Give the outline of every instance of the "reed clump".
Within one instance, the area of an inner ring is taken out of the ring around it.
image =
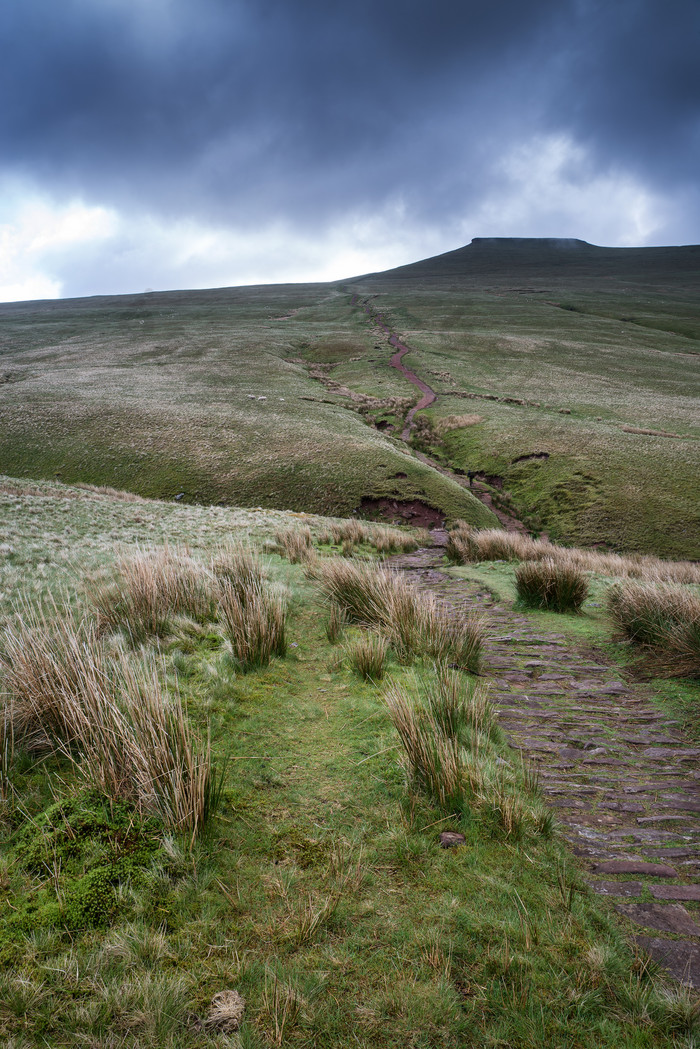
[[[661,584],[635,582],[627,580],[610,588],[606,596],[607,610],[616,627],[623,636],[646,650],[656,671],[664,676],[700,677],[700,596],[684,588]]]
[[[353,670],[366,681],[377,682],[384,676],[388,647],[388,640],[377,632],[365,631],[359,637],[349,642],[346,648],[347,657]]]
[[[402,744],[405,770],[409,791],[424,794],[446,814],[461,817],[477,814],[500,835],[512,839],[520,838],[528,831],[539,834],[550,832],[551,821],[534,784],[501,755],[500,738],[493,709],[482,684],[476,684],[443,666],[431,679],[415,679],[412,685],[394,684],[385,692],[389,712]]]
[[[157,549],[139,551],[134,555],[120,558],[116,564],[113,578],[108,581],[90,581],[88,596],[96,615],[100,631],[123,629],[133,643],[140,643],[151,637],[162,637],[170,631],[173,614],[187,615],[201,622],[214,618],[216,611],[211,574],[206,567],[193,559],[187,551],[167,546]]]
[[[526,561],[518,565],[515,571],[515,580],[519,603],[525,607],[553,611],[559,613],[578,613],[589,593],[588,581],[583,571],[574,565],[561,563],[550,559],[540,561]]]
[[[50,749],[69,759],[85,782],[110,798],[128,799],[141,811],[158,815],[168,827],[197,834],[216,806],[221,785],[213,767],[209,741],[204,746],[191,730],[179,695],[165,692],[154,664],[134,666],[125,655],[105,656],[94,622],[74,619],[69,613],[50,623],[42,612],[25,609],[13,618],[5,631],[0,652],[3,686],[8,696],[5,719],[11,718],[13,739],[26,750]]]
[[[269,584],[256,582],[243,587],[238,582],[225,578],[219,580],[217,594],[219,614],[238,666],[245,672],[268,665],[273,656],[285,657],[287,651],[286,632],[286,598],[281,590]]]
[[[290,563],[299,563],[307,560],[313,555],[313,537],[309,526],[298,526],[277,531],[275,537],[278,553],[288,559]]]
[[[537,561],[546,560],[611,577],[635,579],[652,582],[673,582],[683,584],[700,584],[700,565],[688,561],[672,562],[648,555],[634,554],[620,554],[560,546],[547,540],[535,539],[521,533],[512,533],[497,529],[476,530],[463,522],[456,522],[449,534],[446,551],[449,559],[458,564],[497,560],[512,561]]]
[[[416,656],[425,656],[434,661],[449,663],[471,673],[479,673],[483,641],[483,624],[479,618],[457,614],[428,595],[422,594],[398,573],[366,563],[337,558],[319,563],[314,573],[323,596],[332,606],[337,605],[348,621],[372,627],[385,634],[401,663],[410,664]]]

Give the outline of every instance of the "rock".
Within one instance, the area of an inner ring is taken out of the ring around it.
[[[180,501],[184,498],[185,494],[184,492],[180,492],[174,497],[175,501]]]
[[[643,886],[641,882],[631,881],[622,882],[608,881],[589,882],[590,889],[599,894],[609,896],[641,896]]]
[[[245,1009],[245,999],[235,990],[224,990],[214,995],[205,1022],[205,1028],[217,1030],[228,1033],[239,1030]]]
[[[696,944],[640,936],[635,938],[638,945],[646,950],[657,963],[665,968],[680,982],[695,987],[700,987],[700,947]]]
[[[680,935],[693,936],[700,935],[700,927],[692,918],[686,909],[681,904],[672,904],[662,905],[650,903],[641,903],[637,904],[619,904],[615,905],[617,911],[636,923],[642,926]]]
[[[695,901],[700,901],[700,885],[659,885],[653,884],[648,887],[655,898],[660,899]]]
[[[677,877],[677,871],[671,866],[664,864],[652,863],[641,860],[610,860],[596,865],[594,869],[596,874],[613,874],[644,875],[660,877]]]
[[[442,831],[439,836],[439,843],[442,848],[451,848],[465,844],[466,839],[464,835],[458,832],[448,831]]]

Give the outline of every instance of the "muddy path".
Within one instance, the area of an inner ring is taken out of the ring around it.
[[[437,394],[428,384],[402,363],[402,358],[412,350],[398,338],[397,334],[392,332],[382,316],[373,310],[369,301],[361,302],[361,307],[374,323],[387,337],[388,342],[397,351],[390,357],[389,365],[399,371],[408,381],[419,389],[423,395],[416,405],[408,411],[401,436],[404,441],[409,441],[414,424],[414,418],[416,413],[426,408],[436,400]],[[351,305],[357,304],[359,298],[356,294],[352,296]]]
[[[397,351],[390,357],[389,364],[399,372],[423,393],[421,399],[408,411],[401,436],[402,440],[409,443],[414,424],[415,414],[436,401],[438,394],[422,379],[402,363],[402,358],[411,350],[386,323],[382,315],[373,309],[369,300],[360,301],[358,294],[353,294],[350,305],[360,305],[369,318],[386,336],[388,343]],[[489,486],[477,476],[471,481],[449,469],[428,456],[414,450],[416,457],[439,472],[455,481],[477,498],[494,513],[502,527],[508,531],[529,534],[527,526],[514,515],[501,506],[496,504]]]
[[[480,608],[486,617],[485,674],[502,727],[512,747],[537,766],[545,799],[557,814],[559,828],[579,862],[590,890],[611,900],[631,942],[644,950],[679,982],[700,988],[700,747],[686,742],[679,727],[658,707],[648,685],[628,682],[606,656],[560,634],[538,630],[534,619],[498,603],[480,583],[450,576],[444,569],[443,546],[437,545],[391,559],[394,566],[408,575],[420,589],[429,590],[453,608],[456,616]],[[445,543],[446,533],[433,532],[435,544]]]

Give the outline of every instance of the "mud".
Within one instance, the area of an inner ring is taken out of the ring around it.
[[[357,512],[359,516],[372,520],[381,520],[396,524],[409,524],[415,527],[438,528],[444,523],[444,519],[440,511],[419,500],[397,500],[384,497],[376,498],[364,497]]]

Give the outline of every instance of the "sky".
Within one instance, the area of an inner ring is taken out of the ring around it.
[[[700,2],[694,0],[258,0],[7,0],[0,8],[0,301],[276,282],[330,280],[380,270],[460,247],[476,236],[574,237],[609,246],[700,243]]]

